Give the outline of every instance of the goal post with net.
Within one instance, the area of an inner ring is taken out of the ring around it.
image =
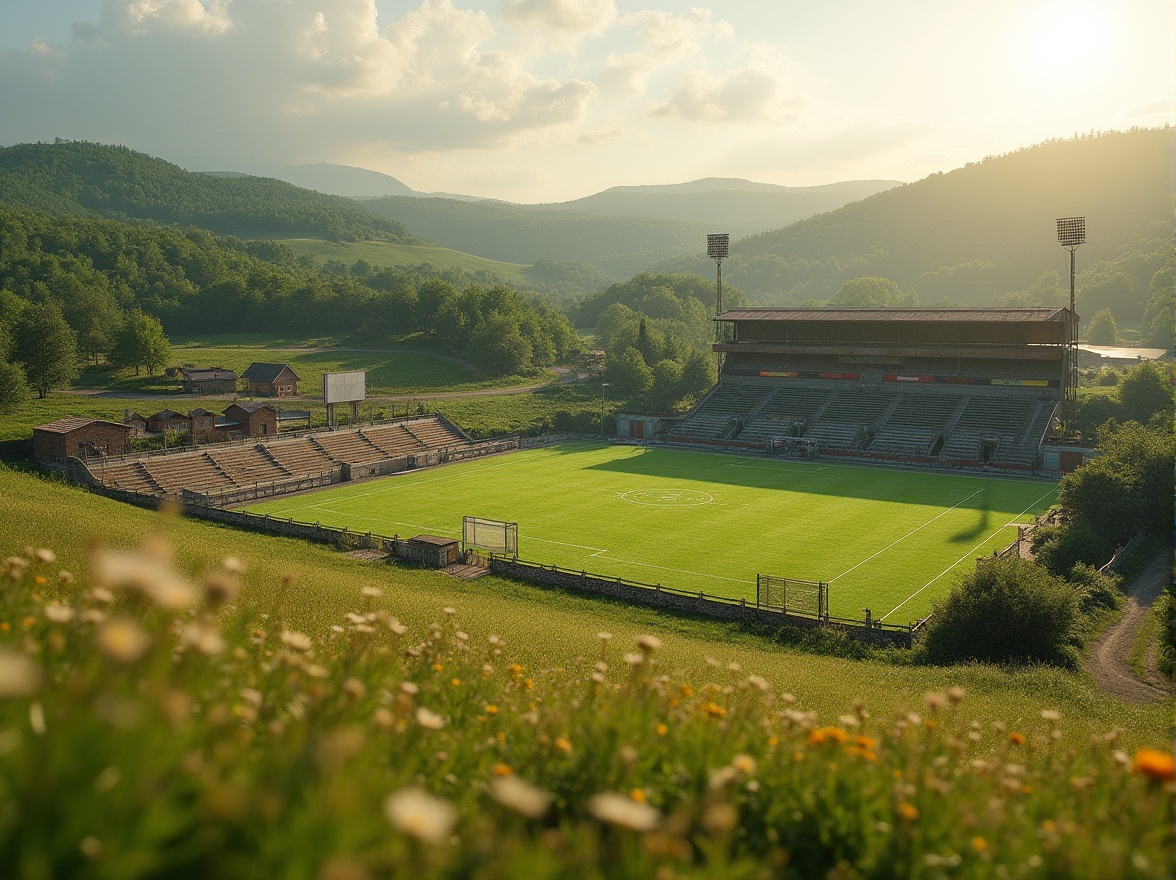
[[[463,552],[477,550],[516,558],[518,554],[518,522],[507,522],[472,516],[463,516],[462,545]]]
[[[757,574],[757,606],[764,608],[774,608],[789,613],[824,619],[828,618],[828,584],[824,582],[813,582],[777,576]]]

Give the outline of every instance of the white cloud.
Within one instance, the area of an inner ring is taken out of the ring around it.
[[[487,12],[455,7],[450,0],[428,0],[382,28],[374,0],[144,0],[107,0],[98,25],[75,28],[73,43],[0,54],[0,143],[66,136],[117,142],[168,156],[272,157],[295,161],[327,161],[377,145],[402,150],[438,150],[501,146],[518,133],[581,121],[596,94],[595,86],[576,77],[539,76],[526,69],[526,59],[494,48],[496,30]]]
[[[1176,106],[1176,99],[1169,96],[1141,101],[1121,111],[1119,116],[1125,120],[1132,120],[1136,125],[1144,121],[1157,124],[1169,121]]]
[[[178,31],[189,31],[213,35],[222,33],[233,26],[228,13],[229,0],[144,0],[133,0],[129,2],[107,4],[103,11],[105,18],[108,14],[111,26],[133,33],[144,33],[156,26]]]
[[[682,76],[668,100],[650,108],[650,115],[656,118],[676,118],[699,122],[733,121],[742,122],[760,122],[777,120],[796,113],[805,102],[799,91],[789,88],[789,83],[777,72],[756,64],[751,64],[736,69],[717,72],[693,71]]]
[[[501,9],[504,21],[530,32],[533,39],[550,51],[572,51],[583,38],[601,34],[613,26],[617,19],[617,12],[614,0],[502,0]]]
[[[729,38],[733,31],[726,21],[713,21],[710,10],[694,8],[679,16],[659,10],[645,10],[625,16],[620,21],[621,25],[636,32],[641,47],[629,53],[611,53],[606,60],[602,86],[609,92],[623,96],[639,94],[644,91],[647,79],[659,69],[697,53],[705,43]]]

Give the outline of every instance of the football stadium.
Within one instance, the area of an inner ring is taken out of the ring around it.
[[[278,428],[249,433],[258,405],[227,426],[225,441],[153,457],[86,448],[68,432],[118,428],[63,425],[45,433],[45,449],[68,450],[75,476],[113,493],[178,500],[196,509],[242,509],[266,523],[304,524],[385,539],[462,542],[463,562],[488,563],[462,531],[467,516],[512,525],[518,542],[479,547],[538,565],[634,584],[829,618],[909,627],[924,618],[961,572],[996,553],[1017,552],[1018,525],[1032,522],[1054,502],[1058,474],[1079,464],[1074,451],[1049,440],[1063,424],[1074,391],[1074,315],[1068,308],[900,309],[738,309],[716,315],[719,380],[688,413],[619,415],[614,443],[571,436],[474,438],[439,413],[368,425],[280,433]]]

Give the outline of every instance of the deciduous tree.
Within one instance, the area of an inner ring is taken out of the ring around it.
[[[31,303],[20,313],[14,328],[13,360],[22,368],[30,385],[36,389],[40,398],[45,398],[52,389],[66,386],[79,375],[75,334],[56,305],[51,303]]]

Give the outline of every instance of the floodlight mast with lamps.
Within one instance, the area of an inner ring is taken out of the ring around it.
[[[716,261],[717,273],[716,300],[716,318],[723,312],[722,298],[723,297],[721,262],[729,256],[729,234],[707,234],[707,257]],[[722,325],[716,320],[715,325],[715,340],[717,345],[723,341]],[[716,382],[718,380],[722,362],[722,352],[716,350]]]
[[[1085,217],[1057,218],[1057,234],[1059,243],[1069,251],[1069,279],[1070,283],[1069,314],[1070,327],[1066,355],[1066,363],[1063,387],[1063,430],[1066,435],[1072,433],[1076,416],[1076,394],[1078,382],[1077,351],[1079,325],[1076,310],[1075,281],[1075,250],[1086,241]]]

